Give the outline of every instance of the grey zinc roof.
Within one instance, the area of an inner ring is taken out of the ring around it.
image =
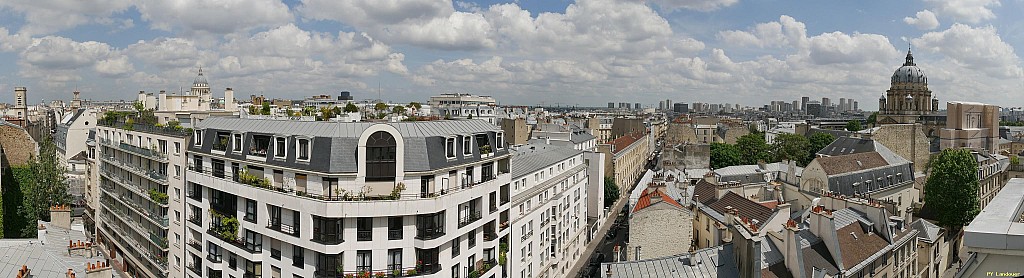
[[[891,165],[867,170],[845,173],[828,177],[829,190],[836,193],[851,196],[856,193],[869,193],[895,186],[901,186],[909,183],[913,183],[914,178],[912,166],[908,163],[904,163],[897,165]],[[892,183],[889,182],[889,176],[892,176]]]
[[[584,132],[576,132],[571,135],[571,139],[570,139],[573,143],[577,144],[588,141],[589,140],[595,139],[596,137],[588,133]]]
[[[603,277],[611,278],[654,277],[677,278],[706,277],[739,277],[738,267],[734,259],[733,249],[731,243],[719,246],[698,250],[691,254],[683,254],[667,257],[644,260],[602,264],[600,271],[604,272],[610,270],[611,274]]]
[[[777,246],[773,242],[772,240],[765,240],[760,244],[761,248],[761,268],[764,269],[769,267],[777,263],[783,262],[784,258]]]
[[[844,227],[848,225],[856,222],[860,222],[868,226],[874,225],[874,224],[861,212],[848,208],[844,208],[833,212],[833,216],[835,224],[835,228],[838,229]]]
[[[344,122],[304,121],[255,119],[246,119],[230,117],[211,117],[197,124],[197,129],[240,130],[257,133],[291,135],[303,135],[313,137],[359,137],[363,130],[375,125],[384,124],[394,127],[405,137],[440,137],[477,132],[500,131],[497,126],[482,120],[455,120],[408,122],[358,122],[354,123]]]
[[[918,238],[922,239],[929,242],[934,243],[938,238],[942,229],[939,226],[935,225],[930,222],[923,219],[918,219],[911,224],[912,228],[919,231]]]
[[[29,268],[33,277],[50,278],[65,278],[67,269],[73,269],[79,277],[85,277],[85,264],[89,262],[94,263],[105,260],[101,255],[91,258],[68,255],[67,244],[69,240],[77,242],[88,242],[85,234],[80,231],[62,229],[44,223],[47,227],[46,244],[42,244],[37,238],[25,239],[0,239],[0,277],[15,277],[19,269],[24,265]]]
[[[576,155],[583,153],[571,147],[545,144],[538,144],[533,143],[521,146],[518,150],[511,151],[512,155],[510,163],[511,172],[513,179],[524,176],[545,168]]]

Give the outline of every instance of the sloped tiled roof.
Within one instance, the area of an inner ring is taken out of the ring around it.
[[[738,216],[748,218],[752,220],[757,220],[759,227],[764,226],[773,213],[772,209],[730,191],[726,193],[723,197],[707,206],[722,214],[726,213],[726,207],[731,207],[738,211]]]
[[[837,230],[837,236],[843,264],[848,268],[856,265],[878,252],[887,246],[888,242],[875,233],[870,234],[866,234],[864,228],[858,223],[853,223]]]
[[[861,153],[846,155],[816,158],[827,175],[834,175],[887,166],[888,164],[884,158],[876,152],[868,152],[864,153]]]
[[[694,187],[694,193],[692,199],[695,201],[706,205],[710,202],[716,199],[716,187],[712,184],[701,178]]]
[[[647,188],[641,195],[636,204],[634,208],[633,212],[637,212],[649,207],[655,204],[662,202],[673,206],[681,209],[684,207],[667,194],[664,194],[661,190],[654,188]]]
[[[636,132],[627,134],[614,139],[611,143],[614,147],[612,152],[616,154],[626,149],[631,145],[642,138],[644,134],[641,130]]]

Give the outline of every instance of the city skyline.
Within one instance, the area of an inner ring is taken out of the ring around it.
[[[1023,71],[1014,47],[1024,43],[1024,38],[1012,34],[1020,26],[1012,12],[1022,7],[1018,2],[980,1],[917,1],[902,3],[798,3],[787,5],[732,0],[619,2],[600,0],[558,1],[519,1],[515,3],[444,1],[288,1],[266,0],[256,4],[237,2],[218,3],[126,1],[95,3],[41,1],[0,3],[0,10],[9,15],[0,22],[0,88],[29,87],[29,102],[69,98],[76,88],[88,99],[134,99],[137,92],[186,89],[201,65],[215,93],[232,86],[240,98],[253,94],[292,99],[350,90],[356,99],[376,98],[378,87],[388,102],[422,101],[441,92],[459,92],[493,96],[504,104],[601,106],[610,101],[639,102],[650,108],[667,98],[679,103],[712,102],[758,106],[773,100],[798,101],[801,96],[858,99],[862,110],[876,110],[874,101],[888,89],[889,77],[911,45],[920,68],[931,77],[930,87],[941,102],[966,100],[1022,106],[1013,93],[1021,91]],[[5,95],[0,101],[13,103],[13,95]]]

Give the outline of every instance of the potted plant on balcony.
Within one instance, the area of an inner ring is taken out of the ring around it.
[[[392,272],[391,276],[394,277],[401,277],[402,275],[402,271],[399,269],[394,269]]]
[[[233,216],[221,218],[221,225],[218,232],[220,237],[228,241],[236,241],[238,238],[238,229],[240,224],[237,218]]]
[[[489,145],[485,145],[480,147],[480,153],[484,155],[489,154],[492,152],[491,146]]]
[[[390,196],[392,200],[397,200],[401,197],[401,193],[406,189],[404,182],[400,182],[396,184],[396,185],[393,189]]]
[[[387,273],[386,275],[385,272],[376,272],[374,276],[378,278],[383,278],[387,277]]]
[[[415,269],[410,269],[405,272],[406,276],[413,276],[417,275],[417,270]]]
[[[501,265],[505,265],[507,261],[507,244],[503,242],[499,245],[499,250],[498,263]]]

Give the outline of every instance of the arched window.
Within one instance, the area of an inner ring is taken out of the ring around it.
[[[368,139],[366,143],[366,181],[394,181],[396,174],[396,140],[389,132],[379,131],[372,134]]]

